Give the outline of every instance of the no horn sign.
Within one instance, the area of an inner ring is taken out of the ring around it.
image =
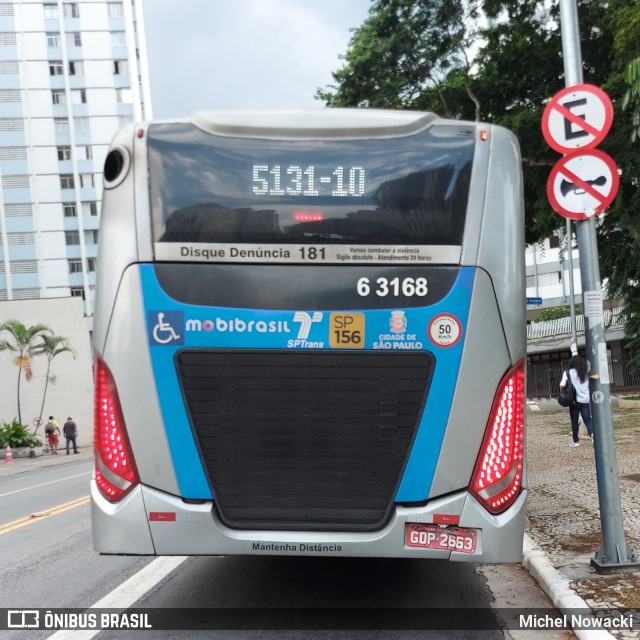
[[[600,213],[610,205],[617,193],[619,182],[617,167],[612,158],[602,151],[593,149],[585,151],[576,151],[560,159],[553,168],[547,181],[547,195],[554,210],[564,217],[578,221],[588,219]]]

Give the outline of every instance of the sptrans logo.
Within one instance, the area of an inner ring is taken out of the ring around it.
[[[309,341],[308,338],[311,330],[314,323],[320,323],[323,318],[323,313],[317,311],[312,314],[305,312],[295,312],[294,317],[294,322],[300,323],[297,339],[288,341],[287,346],[290,348],[324,348],[324,341]]]

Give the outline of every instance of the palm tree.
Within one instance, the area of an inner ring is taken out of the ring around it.
[[[38,346],[39,350],[38,353],[44,354],[47,359],[47,369],[45,379],[45,384],[40,413],[39,414],[41,420],[37,425],[34,433],[37,433],[39,427],[42,420],[48,385],[50,381],[55,385],[55,376],[50,374],[51,364],[54,358],[62,353],[69,352],[75,359],[75,351],[68,343],[68,338],[60,336],[41,334],[39,337],[41,341]]]
[[[0,335],[7,332],[10,337],[0,340],[0,351],[9,351],[15,355],[14,363],[18,366],[17,396],[18,419],[21,423],[20,383],[23,373],[26,381],[30,381],[32,377],[32,357],[42,352],[42,347],[37,341],[38,337],[53,333],[49,327],[43,324],[38,324],[28,328],[17,320],[10,320],[0,325]]]

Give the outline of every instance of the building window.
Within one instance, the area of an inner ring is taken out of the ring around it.
[[[9,245],[31,245],[35,244],[35,236],[34,232],[25,232],[21,233],[7,233],[7,240]]]
[[[16,34],[11,32],[2,32],[0,35],[0,45],[4,45],[9,46],[16,44]]]
[[[20,90],[9,90],[5,89],[0,91],[0,103],[6,103],[21,102],[21,94]]]
[[[72,174],[61,174],[60,179],[61,189],[75,189],[74,177]]]
[[[74,123],[76,132],[81,133],[86,133],[90,132],[90,121],[88,117],[79,117],[74,119]]]
[[[82,202],[83,216],[97,216],[98,212],[97,211],[97,202]]]
[[[53,3],[44,3],[43,7],[44,9],[44,18],[53,20],[54,19],[58,20],[58,8],[57,4]]]
[[[65,241],[66,245],[70,246],[79,245],[80,243],[80,237],[78,231],[66,231],[65,234]]]
[[[98,230],[88,230],[86,231],[85,232],[85,243],[89,245],[94,245],[98,243]]]
[[[115,32],[111,32],[111,45],[114,47],[123,47],[127,46],[126,35],[125,31],[117,31]]]
[[[117,103],[132,104],[133,102],[133,96],[132,91],[129,87],[124,89],[116,89],[117,99]]]
[[[51,76],[59,76],[64,74],[64,69],[62,61],[49,61],[49,72]]]
[[[551,249],[559,248],[560,246],[560,239],[557,235],[553,235],[549,237],[549,244]]]
[[[66,98],[66,94],[64,90],[52,90],[51,95],[52,93],[52,104],[66,104],[67,102]]]
[[[2,187],[5,189],[22,189],[30,187],[30,176],[26,175],[20,176],[10,176],[2,176]]]
[[[25,160],[28,158],[27,151],[26,147],[0,147],[0,160]]]
[[[60,34],[57,32],[49,32],[46,34],[47,40],[47,46],[56,48],[60,46]]]
[[[0,61],[0,74],[19,74],[19,65],[17,61]]]
[[[96,258],[88,258],[87,261],[87,272],[96,272],[97,260]]]
[[[77,3],[63,3],[63,14],[65,18],[79,18],[79,9]]]
[[[0,131],[24,131],[24,120],[21,118],[0,118]]]
[[[77,217],[77,209],[75,203],[63,203],[63,209],[64,217],[67,218]]]
[[[124,16],[123,5],[121,2],[112,2],[107,4],[109,17],[113,18],[122,17]]]
[[[67,118],[54,118],[55,132],[61,134],[69,134],[69,122]]]
[[[128,64],[128,60],[114,60],[114,75],[126,75],[129,73]]]
[[[37,260],[18,260],[10,262],[10,273],[15,274],[38,273]]]
[[[80,174],[80,184],[81,188],[90,188],[94,187],[94,179],[93,174]]]
[[[80,146],[76,147],[76,156],[78,160],[85,160],[92,159],[92,147],[88,145],[86,146]]]
[[[33,212],[31,204],[5,204],[5,215],[9,217],[31,216]]]
[[[72,104],[84,104],[87,102],[86,97],[86,90],[84,89],[71,90]]]
[[[71,287],[70,289],[70,293],[72,297],[80,297],[84,300],[85,299],[84,288],[82,287]]]
[[[78,47],[82,46],[81,37],[81,32],[70,32],[66,34],[67,47]]]
[[[57,146],[57,152],[58,160],[60,161],[71,160],[71,146]]]
[[[31,288],[27,289],[13,289],[13,300],[24,299],[35,299],[40,298],[40,290],[35,288]]]
[[[82,61],[69,61],[69,75],[78,75],[76,76],[84,75],[84,65]]]
[[[82,260],[80,259],[69,259],[68,261],[69,269],[69,273],[82,273]]]

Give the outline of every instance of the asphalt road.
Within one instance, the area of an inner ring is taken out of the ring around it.
[[[393,627],[407,622],[406,608],[439,612],[453,608],[456,613],[445,618],[459,620],[475,609],[481,624],[494,616],[491,606],[508,580],[518,587],[519,606],[539,606],[539,590],[519,567],[502,567],[502,573],[487,577],[472,564],[399,560],[333,558],[239,557],[148,558],[97,555],[92,547],[88,492],[91,464],[86,459],[48,468],[40,468],[0,479],[0,559],[3,577],[0,581],[0,606],[13,609],[48,608],[85,608],[95,606],[149,608],[178,613],[186,620],[185,609],[196,609],[192,622],[205,618],[205,626],[220,620],[211,616],[211,609],[224,609],[235,622],[258,628],[246,630],[106,631],[91,635],[84,632],[5,631],[2,638],[76,640],[140,637],[157,638],[345,638],[503,638],[503,631],[418,631]],[[358,609],[348,615],[347,630],[330,631],[343,608]],[[280,610],[276,615],[265,612],[266,607]],[[295,623],[299,629],[285,631]]]

